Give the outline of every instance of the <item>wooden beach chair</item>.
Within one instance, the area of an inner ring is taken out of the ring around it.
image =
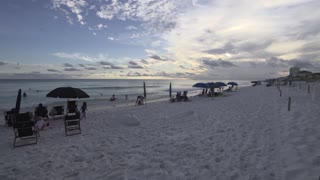
[[[30,114],[28,111],[27,113],[17,114],[16,113],[13,117],[14,122],[13,123],[14,137],[15,135],[14,140],[13,146],[14,148],[16,147],[28,145],[37,144],[38,134],[38,133],[35,127],[35,122],[30,119],[32,119]],[[19,144],[17,146],[17,139],[19,139],[21,140]]]
[[[80,117],[80,113],[77,113],[73,115],[66,115],[65,118],[65,135],[68,136],[72,135],[81,134]]]
[[[188,101],[189,99],[187,95],[188,93],[188,91],[184,91],[182,97],[181,95],[181,100]]]
[[[11,118],[14,114],[14,112],[12,111],[5,111],[4,114],[5,126],[9,126],[8,127],[12,126],[12,120],[11,119],[13,118]]]

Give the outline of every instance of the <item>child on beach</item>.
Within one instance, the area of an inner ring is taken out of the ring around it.
[[[82,117],[81,119],[84,119],[82,118],[86,119],[86,115],[87,105],[86,101],[85,103],[84,101],[81,107],[81,111]]]

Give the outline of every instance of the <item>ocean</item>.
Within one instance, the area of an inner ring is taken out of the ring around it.
[[[189,80],[143,80],[105,79],[49,79],[15,80],[9,79],[11,80],[0,80],[0,111],[7,111],[15,107],[16,99],[19,88],[20,89],[28,95],[22,98],[21,103],[21,111],[31,111],[40,103],[41,103],[49,107],[56,105],[66,105],[67,99],[53,98],[46,97],[46,94],[58,87],[64,87],[68,86],[82,89],[84,91],[91,97],[89,98],[77,100],[79,105],[85,100],[88,104],[88,109],[94,109],[104,107],[111,107],[127,105],[134,105],[137,95],[143,95],[143,82],[146,82],[147,102],[160,101],[169,99],[169,83],[172,82],[173,96],[176,91],[188,90],[188,96],[193,96],[199,93],[199,89],[195,88],[192,88],[192,85],[198,82],[207,82],[209,81]],[[249,80],[247,81],[236,81],[239,85],[239,87],[247,86],[251,85]],[[111,102],[110,97],[114,94],[117,99],[116,101]],[[221,81],[226,83],[230,81]],[[127,94],[128,99],[125,98]]]

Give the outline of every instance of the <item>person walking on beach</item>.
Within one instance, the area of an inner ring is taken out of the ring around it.
[[[81,119],[84,119],[82,118],[86,119],[86,115],[87,105],[86,101],[85,103],[84,101],[81,107],[81,111],[82,117]]]

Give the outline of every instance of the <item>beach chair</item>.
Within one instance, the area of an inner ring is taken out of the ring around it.
[[[72,135],[81,134],[80,117],[80,113],[77,113],[73,115],[66,115],[65,118],[65,135],[68,136]]]
[[[189,100],[187,95],[188,91],[184,91],[182,96],[181,97],[180,96],[181,100],[188,101]]]
[[[177,92],[175,100],[177,101],[181,101],[182,100],[181,93],[182,92]]]
[[[5,111],[4,114],[5,126],[9,126],[8,127],[12,126],[12,122],[11,118],[14,113],[13,111]]]
[[[52,120],[53,118],[54,120],[55,116],[59,116],[64,115],[64,106],[54,106],[50,112],[49,115],[52,116]]]
[[[30,119],[32,119],[29,112],[25,113],[19,114],[16,114],[14,115],[13,121],[14,139],[13,148],[21,146],[36,144],[37,144],[38,134],[38,133],[35,127],[35,122]],[[21,140],[19,144],[17,146],[17,139],[19,139]]]
[[[74,114],[78,112],[76,101],[68,101],[67,104],[67,114],[72,114],[70,113]]]

